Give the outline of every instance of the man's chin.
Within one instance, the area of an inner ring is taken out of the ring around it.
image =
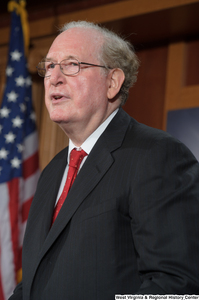
[[[52,121],[56,123],[59,123],[64,121],[63,118],[64,120],[63,116],[62,116],[59,114],[58,114],[54,111],[50,112],[49,111],[49,116],[51,120]]]
[[[59,117],[54,116],[50,116],[51,121],[52,121],[58,125],[62,128],[62,127],[66,127],[64,126],[68,123],[67,120],[64,119]]]
[[[50,117],[51,121],[53,121],[53,122],[58,124],[58,125],[64,122],[62,121],[64,120],[59,119],[61,118]]]

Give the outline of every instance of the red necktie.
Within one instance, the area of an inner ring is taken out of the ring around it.
[[[66,181],[61,195],[56,205],[54,212],[52,223],[54,222],[62,206],[71,187],[77,175],[78,170],[81,163],[83,159],[87,154],[84,150],[79,151],[75,149],[73,149],[70,154],[70,156],[69,167]]]

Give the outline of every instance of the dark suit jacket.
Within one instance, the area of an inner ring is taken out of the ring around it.
[[[67,160],[67,148],[62,151],[50,162],[41,175],[36,193],[30,211],[23,247],[23,281],[16,289],[11,299],[38,300],[108,300],[115,299],[115,294],[199,294],[199,166],[195,158],[185,146],[162,131],[150,128],[137,122],[120,109],[92,150],[77,177],[55,222],[51,228],[52,215],[56,197]]]

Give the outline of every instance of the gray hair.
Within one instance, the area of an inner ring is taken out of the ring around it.
[[[124,71],[125,78],[124,82],[120,90],[118,95],[121,101],[121,105],[125,104],[128,97],[129,90],[137,80],[137,76],[139,65],[139,60],[137,56],[131,43],[125,40],[115,33],[111,31],[106,28],[101,27],[98,25],[90,22],[84,21],[76,21],[78,22],[73,21],[64,25],[59,32],[63,32],[71,28],[77,27],[82,28],[87,28],[94,29],[101,33],[104,39],[104,42],[101,50],[99,54],[100,63],[104,64],[108,68],[114,69],[115,68],[119,68]]]

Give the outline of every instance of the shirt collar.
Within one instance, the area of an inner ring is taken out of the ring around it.
[[[90,153],[93,147],[99,138],[116,114],[118,112],[119,108],[117,108],[100,126],[88,137],[80,147],[76,147],[74,143],[69,139],[68,157],[68,162],[69,160],[70,152],[75,148],[79,149],[79,148],[83,149],[88,155]]]

